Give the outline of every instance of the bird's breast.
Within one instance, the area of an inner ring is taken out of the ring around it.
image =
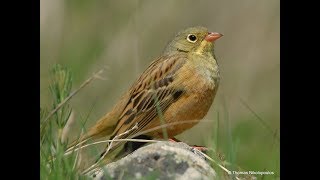
[[[184,93],[182,95],[176,102],[172,103],[168,109],[164,113],[164,118],[167,123],[178,123],[178,124],[167,127],[167,131],[169,138],[179,134],[195,125],[206,115],[212,104],[216,93],[218,88],[219,80],[219,74],[218,67],[215,62],[209,62],[213,59],[197,59],[197,61],[193,61],[189,59],[175,74],[173,83],[171,85],[178,89],[182,89]],[[153,132],[152,136],[157,136],[161,137],[162,132],[161,129],[157,132]],[[159,121],[155,121],[150,127],[155,127],[159,125]]]
[[[198,123],[206,115],[210,108],[213,102],[216,93],[218,88],[218,76],[212,73],[211,69],[205,69],[199,70],[195,67],[190,67],[184,65],[185,70],[181,71],[184,73],[179,73],[179,79],[181,83],[179,86],[184,89],[184,93],[182,97],[172,104],[164,114],[164,118],[167,123],[173,123],[180,122],[181,124],[174,125],[167,128],[167,130],[169,137],[175,136],[192,127]],[[162,132],[160,132],[160,137]]]
[[[219,68],[217,62],[213,57],[212,55],[193,55],[186,64],[181,70],[182,74],[181,79],[184,79],[184,85],[191,91],[198,91],[208,92],[207,90],[211,89],[212,90],[218,87],[220,79]]]

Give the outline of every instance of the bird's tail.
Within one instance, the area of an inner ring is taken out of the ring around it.
[[[111,116],[106,116],[102,118],[101,118],[96,125],[91,128],[88,132],[83,135],[79,136],[81,137],[75,140],[71,143],[70,144],[65,152],[65,154],[68,154],[76,150],[87,143],[89,140],[93,141],[103,137],[109,136],[113,131],[114,127],[115,126],[111,123],[107,125],[104,124],[105,120],[106,121],[108,122],[108,118]]]

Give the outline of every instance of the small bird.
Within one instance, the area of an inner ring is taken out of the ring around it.
[[[218,64],[214,52],[214,42],[223,35],[216,32],[209,32],[207,28],[203,27],[192,27],[179,32],[167,46],[161,55],[151,63],[148,67],[134,83],[129,90],[125,92],[109,113],[105,115],[78,140],[71,143],[69,150],[78,146],[90,140],[95,140],[109,136],[111,140],[116,137],[119,139],[134,138],[140,135],[143,135],[152,139],[163,139],[165,136],[163,132],[163,128],[156,128],[164,124],[168,124],[166,128],[166,137],[174,139],[174,137],[197,124],[207,113],[212,104],[218,88],[220,78]],[[110,152],[120,146],[124,142],[115,142],[112,146],[108,145]]]

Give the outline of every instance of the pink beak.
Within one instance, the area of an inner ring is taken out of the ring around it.
[[[209,32],[207,36],[206,35],[205,40],[209,42],[213,42],[223,36],[222,34],[215,32]]]

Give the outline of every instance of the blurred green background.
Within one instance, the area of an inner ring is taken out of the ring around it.
[[[161,53],[165,46],[177,32],[187,27],[200,25],[206,27],[210,30],[225,34],[216,43],[215,51],[221,71],[221,83],[214,104],[203,122],[177,137],[181,140],[190,144],[205,145],[212,144],[211,140],[216,139],[218,148],[243,169],[255,171],[275,171],[275,176],[266,175],[264,179],[271,179],[278,178],[280,173],[280,154],[279,150],[280,118],[280,2],[276,0],[261,1],[247,0],[238,1],[208,0],[195,1],[191,0],[130,0],[116,1],[58,0],[40,0],[40,43],[41,47],[40,76],[40,107],[51,106],[51,100],[48,88],[50,81],[49,71],[55,63],[59,63],[71,69],[74,77],[74,90],[95,72],[103,68],[107,68],[102,76],[107,80],[96,80],[82,90],[70,102],[73,108],[77,121],[72,128],[72,136],[80,134],[79,123],[88,117],[87,128],[108,111],[126,89],[130,87],[139,74],[148,66],[151,61]],[[245,106],[243,101],[261,118],[260,120]]]

